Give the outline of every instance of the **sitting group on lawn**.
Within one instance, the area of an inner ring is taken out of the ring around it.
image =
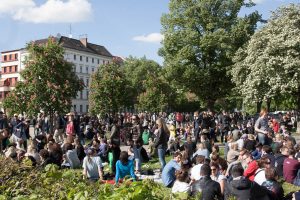
[[[300,146],[287,130],[290,124],[285,117],[281,123],[281,129],[276,124],[276,120],[268,117],[266,110],[262,111],[256,122],[249,120],[245,123],[238,121],[242,118],[228,115],[225,111],[220,116],[216,116],[211,113],[202,113],[194,112],[194,119],[188,118],[184,123],[182,117],[176,115],[172,116],[160,115],[148,119],[144,116],[130,115],[130,125],[125,127],[124,123],[126,119],[119,117],[106,120],[101,120],[78,118],[73,113],[69,113],[65,119],[59,117],[54,121],[55,129],[54,135],[39,130],[33,139],[29,134],[29,122],[21,116],[17,116],[8,123],[0,112],[1,150],[6,157],[20,162],[25,158],[29,158],[34,166],[44,167],[49,164],[55,164],[62,168],[83,169],[83,176],[91,181],[106,180],[114,179],[113,183],[118,184],[126,177],[130,177],[134,181],[138,180],[139,175],[144,173],[142,169],[142,163],[157,157],[161,165],[160,174],[162,183],[167,187],[171,188],[173,193],[182,192],[192,196],[201,193],[203,200],[218,199],[229,199],[233,197],[240,199],[284,199],[284,192],[280,182],[284,181],[300,187]],[[129,146],[127,151],[120,151],[122,142]],[[165,155],[172,155],[173,159],[166,164]],[[223,143],[218,145],[218,135]],[[295,193],[295,199],[300,195]],[[110,169],[109,173],[104,169]]]

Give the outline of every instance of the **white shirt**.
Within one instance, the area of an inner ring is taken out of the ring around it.
[[[177,179],[174,183],[173,187],[172,188],[172,193],[180,192],[184,192],[186,193],[190,191],[190,185],[187,183],[178,181]]]
[[[200,180],[201,176],[200,175],[200,171],[203,164],[198,164],[194,166],[191,170],[191,179],[195,179],[196,181],[199,180]]]
[[[266,182],[265,171],[264,169],[260,169],[260,168],[256,170],[255,175],[254,182],[255,182],[260,185],[262,185],[262,184],[265,180]]]

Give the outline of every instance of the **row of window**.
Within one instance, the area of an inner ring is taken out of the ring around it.
[[[88,73],[89,75],[89,68],[87,65],[85,68],[85,72],[83,72],[83,67],[81,64],[79,67],[79,71],[77,72],[82,73]],[[93,73],[94,73],[95,70],[93,66],[91,69],[92,74]],[[75,73],[76,71],[77,73],[76,68],[76,67],[75,65],[73,69]]]
[[[82,114],[83,110],[83,105],[79,105],[79,112],[81,112]],[[73,105],[73,108],[74,112],[78,112],[77,107],[77,105]],[[87,113],[89,109],[89,105],[86,105],[86,111]]]
[[[18,53],[14,53],[14,54],[3,55],[2,57],[2,61],[6,62],[9,61],[13,61],[18,60]]]
[[[77,94],[77,99],[88,99],[89,97],[89,91],[86,91],[86,98],[83,97],[83,91],[81,91],[80,91],[78,96]]]
[[[9,93],[9,91],[4,91],[6,92],[0,92],[0,99],[7,97],[7,96]]]
[[[95,58],[89,58],[87,55],[85,58],[86,63],[90,62],[91,59],[91,63],[95,63],[96,58],[95,60]],[[109,61],[102,60],[102,64],[109,64]],[[73,57],[74,60],[77,60],[77,56],[79,55],[74,54]],[[83,56],[80,55],[79,58],[80,61],[83,61]],[[100,63],[100,59],[97,59],[97,64],[99,65]]]
[[[14,66],[8,66],[2,67],[2,74],[9,73],[13,73],[18,72],[18,66],[16,65]]]

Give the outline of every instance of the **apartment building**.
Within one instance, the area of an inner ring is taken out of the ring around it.
[[[91,43],[89,43],[87,38],[75,39],[63,36],[55,38],[59,44],[61,44],[65,51],[64,57],[66,61],[72,62],[74,65],[73,69],[76,73],[80,79],[82,79],[86,87],[82,91],[78,92],[77,97],[72,100],[72,111],[80,113],[87,113],[89,109],[89,91],[91,80],[91,75],[97,70],[100,65],[106,64],[112,62],[113,58],[112,54],[103,46]],[[7,51],[1,52],[1,80],[0,85],[1,99],[5,98],[9,91],[13,90],[15,85],[18,81],[23,79],[20,76],[20,71],[25,68],[23,62],[28,54],[25,49],[17,49],[19,50]],[[36,40],[35,43],[38,44],[43,44],[47,43],[48,39]]]

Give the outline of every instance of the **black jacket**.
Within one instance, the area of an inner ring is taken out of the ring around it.
[[[158,131],[158,133],[156,137],[156,141],[154,146],[158,149],[167,148],[168,138],[169,140],[169,135],[165,132],[163,128],[159,128]]]
[[[202,197],[201,200],[215,200],[213,199],[222,200],[223,198],[221,192],[220,184],[218,182],[214,181],[209,177],[211,176],[206,176],[204,177],[192,184],[192,194],[196,196],[197,192],[201,192],[202,193]]]
[[[248,178],[242,177],[241,178],[237,180],[233,180],[225,185],[225,198],[226,200],[233,196],[237,198],[237,200],[271,200],[268,195],[269,195],[269,191],[265,188],[261,186],[254,182],[251,182]]]

